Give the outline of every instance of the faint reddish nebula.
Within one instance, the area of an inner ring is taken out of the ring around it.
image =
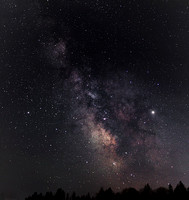
[[[117,112],[117,115],[118,119],[122,120],[127,121],[129,122],[130,120],[130,116],[125,114],[124,111],[120,110]]]

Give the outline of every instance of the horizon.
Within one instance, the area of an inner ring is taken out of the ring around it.
[[[44,196],[48,194],[49,192],[53,194],[51,195],[55,195],[59,189],[60,190],[61,190],[66,193],[64,194],[66,195],[68,194],[69,196],[73,194],[73,192],[76,196],[80,197],[85,196],[89,194],[91,198],[92,197],[95,197],[99,192],[103,190],[104,191],[113,190],[111,191],[115,194],[120,194],[124,192],[125,191],[129,191],[129,189],[133,189],[137,191],[138,192],[143,192],[143,191],[147,185],[147,187],[149,186],[151,190],[151,191],[156,192],[159,190],[157,189],[163,189],[170,190],[169,186],[170,187],[171,187],[173,191],[181,184],[183,184],[184,186],[185,187],[187,192],[189,192],[189,185],[188,187],[184,185],[181,180],[179,183],[175,185],[175,187],[170,184],[166,187],[167,186],[161,186],[156,188],[152,188],[148,183],[143,186],[144,187],[138,188],[139,189],[133,187],[129,187],[123,188],[123,189],[119,191],[115,191],[110,187],[106,188],[100,187],[99,190],[94,193],[87,192],[84,194],[78,194],[74,191],[68,192],[64,191],[64,189],[62,188],[58,188],[54,191],[50,191],[50,190],[43,193],[39,191],[35,191],[29,195],[25,197],[24,198],[24,199],[32,197],[34,195],[44,195]],[[15,194],[8,194],[0,193],[0,200],[10,200],[17,199],[15,200],[21,199]]]

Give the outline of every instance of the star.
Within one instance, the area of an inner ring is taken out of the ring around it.
[[[152,115],[155,115],[156,113],[153,109],[151,112]]]

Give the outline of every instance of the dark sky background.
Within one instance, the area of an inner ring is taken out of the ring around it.
[[[39,0],[1,0],[0,5],[0,192],[7,196],[22,198],[35,192],[44,192],[62,187],[66,192],[76,191],[77,195],[89,192],[97,192],[102,185],[104,188],[111,187],[116,191],[129,187],[142,188],[147,182],[154,188],[161,186],[167,186],[170,182],[174,187],[180,180],[189,187],[189,1],[183,0]]]

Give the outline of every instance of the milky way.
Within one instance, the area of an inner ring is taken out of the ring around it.
[[[0,190],[6,198],[23,198],[35,191],[39,192],[54,191],[60,187],[69,192],[76,191],[77,195],[89,192],[96,193],[101,186],[105,188],[112,187],[116,192],[128,187],[142,188],[148,182],[152,187],[167,186],[170,182],[173,186],[181,180],[184,184],[189,185],[189,159],[188,155],[189,137],[189,77],[188,62],[189,42],[189,5],[187,1],[172,1],[108,0],[76,0],[70,1],[62,0],[26,1],[10,0],[2,0],[0,8],[1,17],[0,26],[0,39],[1,43],[0,54],[0,161]]]
[[[85,67],[87,72],[87,76],[76,67],[72,67],[68,77],[63,81],[61,76],[58,79],[58,91],[56,87],[54,98],[59,97],[58,105],[63,105],[67,95],[71,101],[67,103],[70,108],[69,115],[71,126],[75,126],[75,134],[79,131],[84,138],[88,144],[91,158],[91,163],[97,167],[102,172],[104,177],[117,189],[122,188],[126,182],[137,187],[142,187],[145,181],[156,181],[162,172],[166,169],[169,162],[167,155],[169,151],[161,140],[161,136],[156,131],[160,125],[158,117],[157,118],[147,98],[147,93],[140,83],[140,88],[131,80],[135,79],[126,71],[121,72],[114,74],[107,72],[106,76],[102,78],[94,77],[91,73],[90,65]],[[51,50],[48,55],[54,63],[53,67],[58,68],[62,66],[63,73],[67,73],[66,70],[70,69],[69,63],[67,62],[65,56],[66,46],[62,39],[58,43],[49,45]],[[101,67],[106,69],[106,66]],[[147,176],[149,172],[150,177]],[[153,177],[150,175],[154,173]]]

